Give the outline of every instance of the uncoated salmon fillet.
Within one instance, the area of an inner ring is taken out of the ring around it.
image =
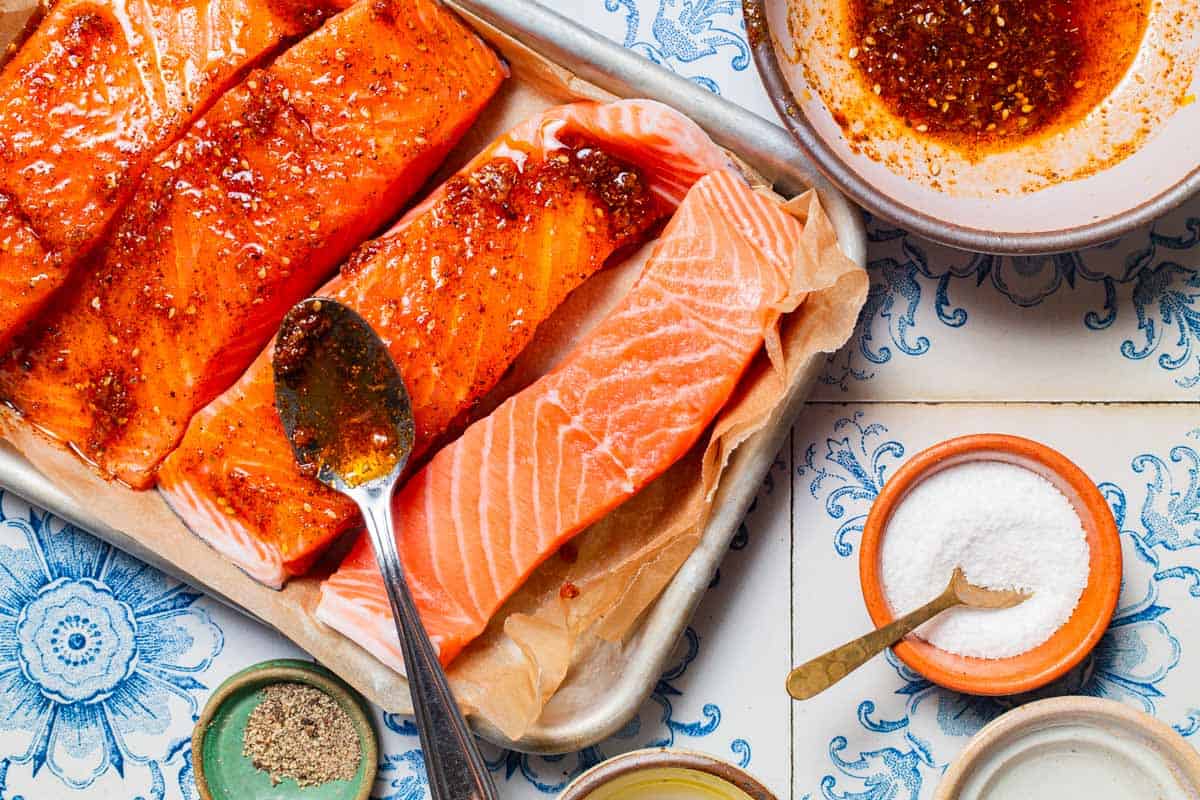
[[[277,50],[285,40],[308,33],[350,0],[59,0],[0,73],[0,353],[98,240],[132,192],[145,167],[252,64]]]
[[[365,246],[320,294],[340,300],[362,314],[382,336],[409,386],[416,428],[415,460],[496,383],[553,308],[619,249],[642,240],[651,226],[671,212],[694,181],[728,160],[697,126],[671,109],[649,101],[624,101],[610,104],[580,103],[548,110],[497,140],[383,237]],[[260,582],[278,586],[290,575],[301,573],[335,536],[360,519],[352,503],[299,472],[274,408],[270,351],[264,352],[241,380],[194,418],[180,447],[165,461],[159,473],[159,487],[190,528]]]
[[[178,443],[192,414],[234,382],[270,338],[287,308],[311,291],[359,243],[394,215],[443,159],[496,90],[507,73],[495,55],[453,15],[434,0],[373,0],[352,6],[224,96],[177,144],[157,157],[84,280],[67,288],[35,330],[17,340],[16,354],[0,367],[0,393],[37,427],[68,444],[106,474],[137,488],[148,486],[159,461]]]
[[[720,170],[696,182],[660,238],[635,284],[609,315],[588,332],[558,367],[509,399],[432,458],[394,497],[396,537],[403,568],[426,629],[446,664],[483,630],[494,613],[545,559],[667,469],[693,446],[724,404],[779,317],[802,234],[802,224],[728,170]],[[402,660],[383,583],[368,539],[361,535],[341,567],[323,583],[316,616],[394,667],[401,668]]]

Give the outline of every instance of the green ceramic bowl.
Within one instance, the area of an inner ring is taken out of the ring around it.
[[[364,701],[354,690],[327,670],[311,662],[289,659],[264,661],[236,673],[219,686],[207,703],[194,729],[192,740],[193,766],[197,790],[203,800],[368,800],[374,782],[378,765],[377,737]],[[318,786],[302,788],[289,779],[274,786],[266,773],[257,769],[242,753],[244,730],[250,714],[261,700],[261,689],[275,683],[300,683],[319,689],[333,698],[350,717],[358,732],[362,756],[358,772],[351,781],[334,781]]]

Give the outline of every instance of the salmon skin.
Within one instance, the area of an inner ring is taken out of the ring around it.
[[[394,500],[398,547],[406,576],[426,628],[445,664],[452,660],[541,562],[590,524],[602,518],[682,457],[716,416],[778,319],[789,292],[791,267],[800,244],[803,225],[726,169],[698,181],[666,228],[634,285],[616,307],[584,337],[558,367],[509,399],[438,453],[403,487]],[[383,584],[368,540],[362,535],[338,571],[323,583],[316,616],[394,666],[403,664]]]
[[[177,138],[249,65],[273,53],[284,41],[311,31],[349,0],[59,0],[0,73],[0,353],[7,349],[13,335],[38,311],[90,248],[96,244],[153,157]]]
[[[151,484],[156,464],[179,442],[192,415],[235,381],[271,337],[286,309],[310,292],[357,245],[387,221],[430,175],[497,89],[507,72],[493,52],[436,0],[373,0],[352,6],[262,70],[254,70],[152,164],[100,256],[81,282],[69,286],[33,332],[16,340],[16,353],[0,369],[0,393],[38,428],[67,443],[106,474],[140,489]]]
[[[383,237],[365,246],[319,294],[337,299],[362,314],[386,342],[409,388],[416,427],[415,460],[489,390],[532,336],[536,327],[570,292],[620,248],[643,239],[650,226],[671,212],[695,179],[727,163],[726,157],[693,122],[664,106],[647,101],[624,101],[610,104],[581,103],[548,110],[494,142]],[[331,540],[360,519],[352,503],[299,472],[274,409],[269,351],[264,352],[241,380],[194,418],[181,445],[159,471],[159,487],[190,528],[259,581],[277,587],[290,575],[302,573]]]

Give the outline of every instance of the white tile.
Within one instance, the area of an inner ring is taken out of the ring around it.
[[[798,662],[869,629],[857,579],[860,524],[880,486],[907,457],[938,441],[957,435],[989,431],[1011,433],[1037,439],[1062,451],[1101,485],[1119,520],[1126,549],[1125,585],[1114,623],[1083,679],[1068,687],[1073,691],[1113,697],[1151,712],[1186,733],[1194,733],[1200,701],[1195,692],[1200,642],[1200,447],[1195,407],[1108,405],[827,405],[811,406],[795,428],[795,562],[793,639]],[[981,725],[1013,703],[966,697],[931,687],[890,658],[878,658],[826,694],[796,706],[793,797],[853,797],[871,787],[880,798],[930,798],[942,770]]]
[[[872,293],[853,341],[832,360],[815,397],[827,400],[939,401],[943,400],[1088,401],[1200,401],[1200,196],[1151,226],[1137,230],[1109,245],[1077,253],[1028,258],[980,256],[935,245],[873,220],[868,255]]]

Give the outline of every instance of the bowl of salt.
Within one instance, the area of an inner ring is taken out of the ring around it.
[[[1087,474],[1059,452],[1032,440],[1001,434],[979,434],[947,440],[914,456],[885,484],[865,523],[860,554],[860,578],[867,610],[877,628],[919,606],[941,591],[955,567],[962,567],[969,581],[988,588],[1025,591],[1031,597],[1016,607],[1000,610],[954,608],[927,623],[892,649],[905,664],[937,684],[959,692],[992,696],[1031,692],[1063,676],[1086,657],[1106,631],[1120,592],[1122,561],[1119,533],[1107,502]]]

